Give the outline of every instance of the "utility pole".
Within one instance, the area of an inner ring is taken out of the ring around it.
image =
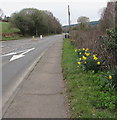
[[[70,8],[68,4],[68,18],[69,30],[68,30],[70,33]]]
[[[68,4],[68,24],[69,24],[67,29],[66,27],[66,31],[65,38],[69,38],[70,26],[70,8]]]

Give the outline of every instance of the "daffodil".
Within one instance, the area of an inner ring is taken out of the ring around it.
[[[84,63],[85,64],[87,64],[86,60]]]
[[[88,48],[84,51],[88,51],[89,49]]]
[[[85,60],[88,59],[84,56],[81,57]]]
[[[80,52],[79,54],[81,55],[83,53]]]
[[[93,57],[96,57],[98,55],[93,55]]]
[[[75,49],[75,52],[77,52],[77,49]]]
[[[102,63],[98,62],[96,63],[99,65]]]
[[[112,79],[112,77],[113,76],[109,75],[109,79]]]
[[[85,53],[86,56],[89,56],[91,54],[89,53]]]
[[[85,48],[84,48],[81,50],[85,50]]]
[[[94,60],[98,60],[98,59],[95,55]]]
[[[79,60],[82,60],[82,58],[79,58]]]
[[[80,62],[76,62],[80,65],[82,63]]]

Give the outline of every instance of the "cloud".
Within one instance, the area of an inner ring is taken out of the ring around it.
[[[58,0],[57,2],[54,0],[2,0],[2,5],[0,7],[3,11],[5,15],[10,16],[12,13],[17,12],[18,12],[24,8],[36,8],[40,10],[47,10],[51,11],[54,15],[54,16],[58,18],[62,24],[67,24],[68,22],[68,17],[67,13],[68,13],[67,9],[68,3],[70,6],[71,18],[71,22],[74,23],[76,23],[79,16],[86,16],[90,18],[90,20],[98,20],[100,18],[99,11],[100,9],[105,8],[108,0]]]

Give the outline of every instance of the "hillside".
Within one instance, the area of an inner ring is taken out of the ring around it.
[[[93,21],[89,22],[90,25],[95,26],[100,22],[98,21]],[[71,27],[74,27],[78,25],[79,24],[71,24]],[[65,25],[64,27],[63,25],[63,28],[67,28],[68,26],[69,25]]]

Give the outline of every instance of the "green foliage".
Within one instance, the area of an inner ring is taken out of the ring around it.
[[[92,80],[94,85],[97,86],[93,89],[95,90],[95,94],[94,92],[92,96],[90,96],[90,98],[91,104],[93,105],[98,109],[107,109],[107,107],[110,111],[114,111],[116,108],[116,100],[117,98],[116,91],[111,85],[110,87],[109,80],[107,83],[107,74],[106,72],[104,73],[98,73],[92,76],[94,77],[90,78],[90,80]]]
[[[116,105],[116,101],[117,97],[114,95],[110,95],[112,94],[107,92],[105,93],[100,91],[96,91],[94,96],[91,96],[90,99],[92,105],[93,105],[98,109],[104,109],[108,108],[110,110],[115,110]]]
[[[61,26],[59,22],[53,15],[53,14],[47,11],[42,11],[37,9],[29,8],[28,8],[26,9],[21,10],[19,13],[16,13],[12,14],[10,21],[11,21],[12,25],[13,25],[20,29],[21,33],[24,35],[28,34],[33,35],[39,34],[37,35],[44,34],[57,33],[61,33]]]
[[[114,67],[110,69],[112,70],[109,71],[109,75],[107,81],[111,86],[117,89],[117,66]]]
[[[107,75],[107,72],[99,72],[94,74],[92,71],[86,71],[82,70],[82,67],[77,67],[76,62],[78,56],[76,48],[74,53],[74,47],[76,46],[71,45],[71,43],[69,39],[65,39],[64,42],[62,58],[62,65],[64,77],[65,81],[66,80],[68,96],[70,102],[72,115],[72,118],[90,118],[88,119],[95,118],[107,118],[105,119],[112,118],[116,118],[117,110],[116,105],[117,93],[115,89],[115,88],[109,86],[107,82],[107,79],[109,75],[109,72]],[[80,52],[84,53],[84,51],[82,48]]]
[[[10,23],[8,22],[0,22],[0,26],[1,28],[0,29],[2,29],[2,32],[5,33],[20,32],[20,30],[14,27],[11,27]]]

